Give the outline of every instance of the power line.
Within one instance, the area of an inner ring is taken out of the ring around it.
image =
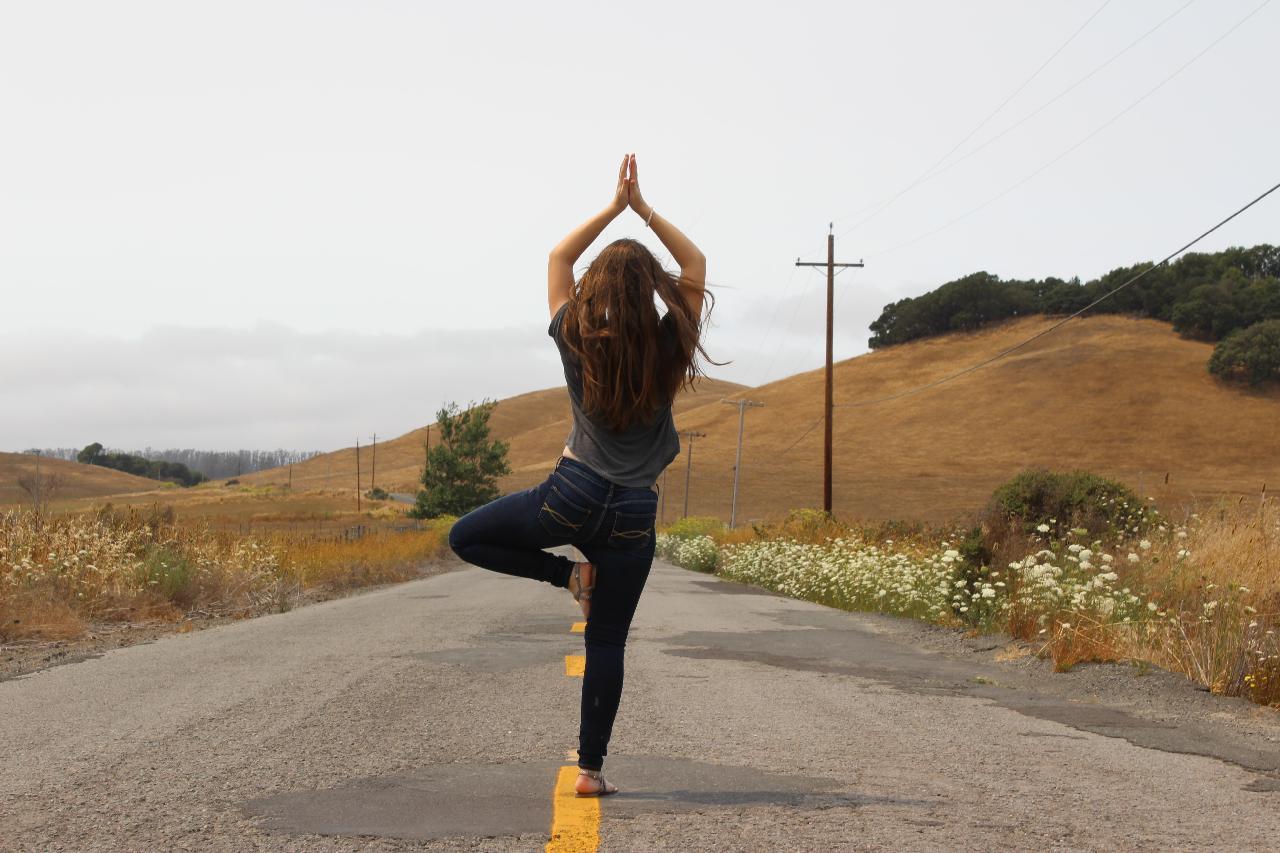
[[[1154,87],[1086,136],[1045,164],[996,196],[934,229],[893,247],[870,253],[868,257],[878,257],[915,244],[946,229],[975,214],[1029,181],[1081,146],[1153,94],[1224,39],[1270,2],[1265,1]],[[1035,112],[945,167],[944,171],[959,163],[1035,115],[1079,85],[1150,35],[1190,5],[1193,0],[1187,2],[1116,54],[1081,78],[1039,108]],[[842,291],[837,298],[837,311],[844,294]],[[862,223],[857,223],[842,234],[852,230]]]
[[[1045,61],[994,109],[944,154],[906,186],[884,201],[871,207],[877,208],[866,216],[840,232],[838,236],[843,236],[875,218],[898,199],[913,189],[962,162],[1038,114],[1140,42],[1195,1],[1189,0],[1185,4],[1129,45],[1031,113],[956,160],[939,169],[948,158],[967,142],[1032,82],[1109,4],[1111,0],[1105,0]]]
[[[840,233],[841,237],[871,220],[904,194],[976,153],[1030,119],[1067,94],[1145,39],[1194,2],[1190,0],[1087,74],[1043,104],[1030,114],[935,173],[936,169],[996,116],[1052,63],[1088,26],[1112,1],[1106,0],[1026,78],[987,115],[945,153],[906,186],[887,199],[868,205],[849,215],[857,216],[867,211],[873,212]],[[777,317],[776,311],[771,317],[769,326],[761,345],[761,352],[775,324]],[[781,343],[773,351],[765,376],[771,372],[781,348]],[[798,311],[800,299],[798,298],[787,327],[793,326]],[[842,292],[837,301],[837,309],[844,296]]]
[[[799,365],[802,363],[810,361],[815,347],[810,348],[800,351],[797,357],[791,359],[788,363],[787,369],[783,373],[784,376],[791,376],[795,374]],[[843,297],[848,290],[848,287],[836,296],[835,307],[837,313]],[[821,347],[823,343],[823,338],[814,338],[816,347]],[[834,274],[838,276],[844,269],[837,269]]]
[[[920,393],[975,371],[1019,349],[1053,331],[1146,276],[1155,269],[1164,265],[1196,244],[1280,188],[1279,182],[1178,249],[1067,317],[1021,342],[962,370],[916,388],[883,397],[835,405],[841,408],[859,407],[898,399]]]
[[[759,351],[763,354],[764,346],[776,323],[779,312],[773,310],[770,314],[770,322],[765,334],[761,341]],[[771,370],[781,347],[781,341],[775,348],[763,376],[767,376]],[[784,291],[789,291],[796,275],[797,269],[793,266]],[[798,311],[800,296],[798,296],[791,318],[786,328],[790,328],[794,323],[795,317]]]
[[[1098,127],[1040,167],[990,199],[931,230],[922,233],[905,242],[868,254],[867,257],[878,257],[909,247],[953,226],[979,212],[1027,183],[1096,136],[1159,90],[1265,7],[1271,0],[1264,0],[1257,7],[1156,85]],[[922,183],[970,157],[1038,114],[1133,48],[1187,8],[1194,0],[1188,1],[1113,55],[1028,115],[937,172],[928,174],[934,167],[883,204],[881,209],[918,184]],[[1109,0],[1100,7],[1011,95],[972,131],[937,162],[943,161],[969,138],[1041,72],[1108,4]],[[787,327],[793,326],[799,307],[798,298]],[[780,349],[781,344],[775,350],[766,373],[771,371]],[[872,218],[868,217],[841,232],[846,234]],[[835,305],[838,309],[843,292]]]
[[[1133,276],[1107,293],[1060,321],[1025,340],[963,370],[910,390],[882,397],[848,403],[836,404],[832,408],[853,408],[887,402],[921,393],[984,367],[1046,335],[1144,277],[1155,269],[1164,265],[1249,209],[1280,188],[1279,182],[1249,202],[1152,266]],[[790,445],[778,455],[787,453],[809,434],[825,418],[820,416]]]
[[[1017,128],[1034,118],[1142,42],[1191,5],[1195,0],[1188,1],[1175,10],[1126,46],[1031,112],[937,171],[927,176],[926,181],[939,175],[975,155]]]
[[[935,228],[889,248],[870,253],[867,257],[879,257],[910,246],[949,228],[984,209],[1022,186],[1079,148],[1158,91],[1271,2],[1271,0],[1264,1],[1152,88],[1118,112],[1109,119],[1050,160],[1004,190],[975,207]]]
[[[787,453],[793,448],[819,424],[825,419],[825,415],[820,417],[812,424],[790,445],[785,449],[779,455]]]

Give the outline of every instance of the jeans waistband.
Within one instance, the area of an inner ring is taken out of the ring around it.
[[[620,484],[606,478],[593,468],[579,460],[561,454],[557,462],[556,468],[568,467],[603,488],[611,487],[615,491],[629,489],[644,488],[650,491],[657,492],[657,483],[647,487],[633,487]]]
[[[621,488],[592,468],[579,460],[567,456],[561,455],[558,460],[556,468],[565,467],[572,469],[603,488],[611,486]]]

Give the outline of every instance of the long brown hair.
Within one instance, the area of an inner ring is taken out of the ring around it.
[[[700,373],[695,357],[698,351],[710,364],[727,364],[711,360],[699,341],[703,319],[696,315],[678,285],[682,278],[667,271],[643,243],[627,237],[608,244],[587,268],[570,295],[562,327],[565,344],[581,364],[583,383],[583,411],[615,431],[621,431],[636,423],[650,424],[657,413],[669,406],[680,388],[691,385]],[[676,343],[674,355],[664,347],[660,335],[658,312],[653,299],[655,292],[666,306],[674,327]],[[704,290],[705,314],[709,316],[715,297]]]

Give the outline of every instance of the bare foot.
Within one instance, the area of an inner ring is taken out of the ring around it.
[[[580,771],[575,784],[575,792],[581,796],[601,796],[618,792],[618,787],[605,779],[602,775],[598,776],[591,776],[585,771]]]
[[[580,568],[581,584],[577,583],[573,574],[571,573],[568,586],[569,590],[579,602],[584,618],[589,618],[590,598],[595,583],[594,572],[594,566],[589,562],[578,562],[574,565]]]

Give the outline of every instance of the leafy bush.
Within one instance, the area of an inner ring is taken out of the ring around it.
[[[366,492],[366,497],[372,500],[386,500],[390,498],[389,493],[381,487],[375,486]]]
[[[199,597],[198,569],[190,555],[170,545],[150,542],[137,569],[136,583],[141,589],[152,592],[182,608],[189,608]]]
[[[828,540],[854,535],[853,529],[848,525],[838,521],[829,513],[815,508],[792,509],[782,522],[773,524],[754,524],[753,529],[758,539],[775,539],[784,538],[798,541],[820,543]]]
[[[1006,521],[1020,527],[1022,533],[1029,534],[1037,530],[1059,537],[1070,528],[1081,528],[1094,535],[1148,525],[1156,510],[1147,508],[1135,494],[1122,484],[1081,470],[1058,472],[1041,469],[1030,469],[1019,474],[995,490],[988,513],[988,521]]]
[[[725,531],[727,527],[723,521],[718,518],[709,516],[687,516],[674,522],[665,529],[664,533],[669,536],[681,538],[690,538],[702,536],[708,536]]]
[[[1280,318],[1257,323],[1229,335],[1216,346],[1208,364],[1209,372],[1224,378],[1247,378],[1252,385],[1271,379],[1280,379]]]

